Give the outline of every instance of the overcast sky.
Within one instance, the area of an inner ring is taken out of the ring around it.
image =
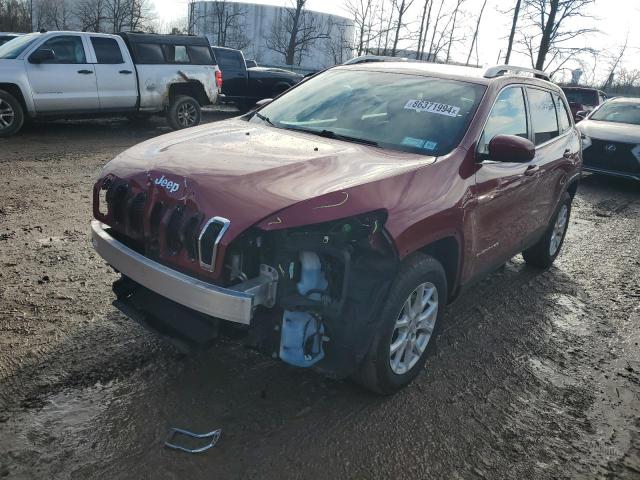
[[[595,20],[584,20],[575,26],[581,28],[597,28],[601,33],[583,36],[576,40],[572,46],[588,46],[604,51],[618,51],[628,33],[628,47],[623,62],[623,67],[631,69],[640,68],[640,0],[596,0],[589,13],[594,16]],[[489,0],[483,16],[479,36],[479,65],[494,65],[501,50],[504,56],[511,21],[509,13],[500,13],[512,7],[516,0]],[[178,18],[186,16],[186,0],[153,0],[158,16],[166,25]],[[308,8],[324,12],[348,16],[344,9],[344,0],[308,0]],[[471,33],[483,0],[466,0],[464,7],[466,14],[465,24]],[[470,45],[472,32],[467,43],[456,45],[454,60],[465,61]],[[597,61],[596,68],[603,74],[607,69],[608,59],[603,53]],[[410,15],[418,23],[423,0],[414,0],[414,11]],[[510,63],[530,66],[528,58],[514,54]],[[287,5],[287,0],[256,0],[255,3],[263,3],[277,5]]]

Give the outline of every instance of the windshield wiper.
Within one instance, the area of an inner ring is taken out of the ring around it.
[[[347,141],[372,146],[378,146],[378,142],[371,140],[355,137],[336,133],[333,131],[324,129],[320,131],[312,132],[324,137],[329,138]]]
[[[271,126],[273,126],[275,127],[274,123],[269,119],[269,117],[263,115],[256,111],[255,113],[253,114],[263,121]]]

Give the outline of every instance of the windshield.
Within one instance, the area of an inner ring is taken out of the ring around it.
[[[611,103],[606,103],[592,115],[589,119],[594,120],[640,125],[640,103],[634,103],[615,102]]]
[[[451,151],[460,141],[466,131],[485,89],[482,85],[410,74],[354,70],[334,69],[310,79],[271,103],[250,118],[250,122],[264,122],[274,127],[304,131],[342,140],[379,146],[385,148],[429,155],[442,155]]]
[[[598,96],[596,91],[584,90],[563,89],[568,101],[572,103],[583,105],[593,106],[598,105]]]
[[[40,34],[36,33],[32,33],[34,34],[25,35],[17,37],[9,41],[0,47],[0,59],[15,59],[34,42],[39,38]]]

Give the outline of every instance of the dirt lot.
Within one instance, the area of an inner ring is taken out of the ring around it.
[[[553,268],[545,272],[526,267],[518,256],[448,307],[445,330],[437,342],[437,354],[415,384],[392,398],[375,398],[348,382],[335,382],[263,357],[229,340],[199,355],[185,357],[115,311],[109,286],[115,276],[93,252],[89,244],[90,188],[102,165],[128,146],[168,130],[159,122],[139,127],[123,121],[82,121],[30,126],[22,135],[0,143],[0,478],[440,478],[453,479],[640,478],[640,185],[587,176],[580,187],[563,253]],[[202,455],[190,455],[163,448],[164,437],[172,425],[202,431],[223,428],[220,444]],[[230,114],[209,112],[205,118],[212,122]]]

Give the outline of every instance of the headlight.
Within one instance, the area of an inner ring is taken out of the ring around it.
[[[584,150],[585,150],[591,146],[592,144],[591,138],[585,135],[586,134],[581,134],[582,148]]]

